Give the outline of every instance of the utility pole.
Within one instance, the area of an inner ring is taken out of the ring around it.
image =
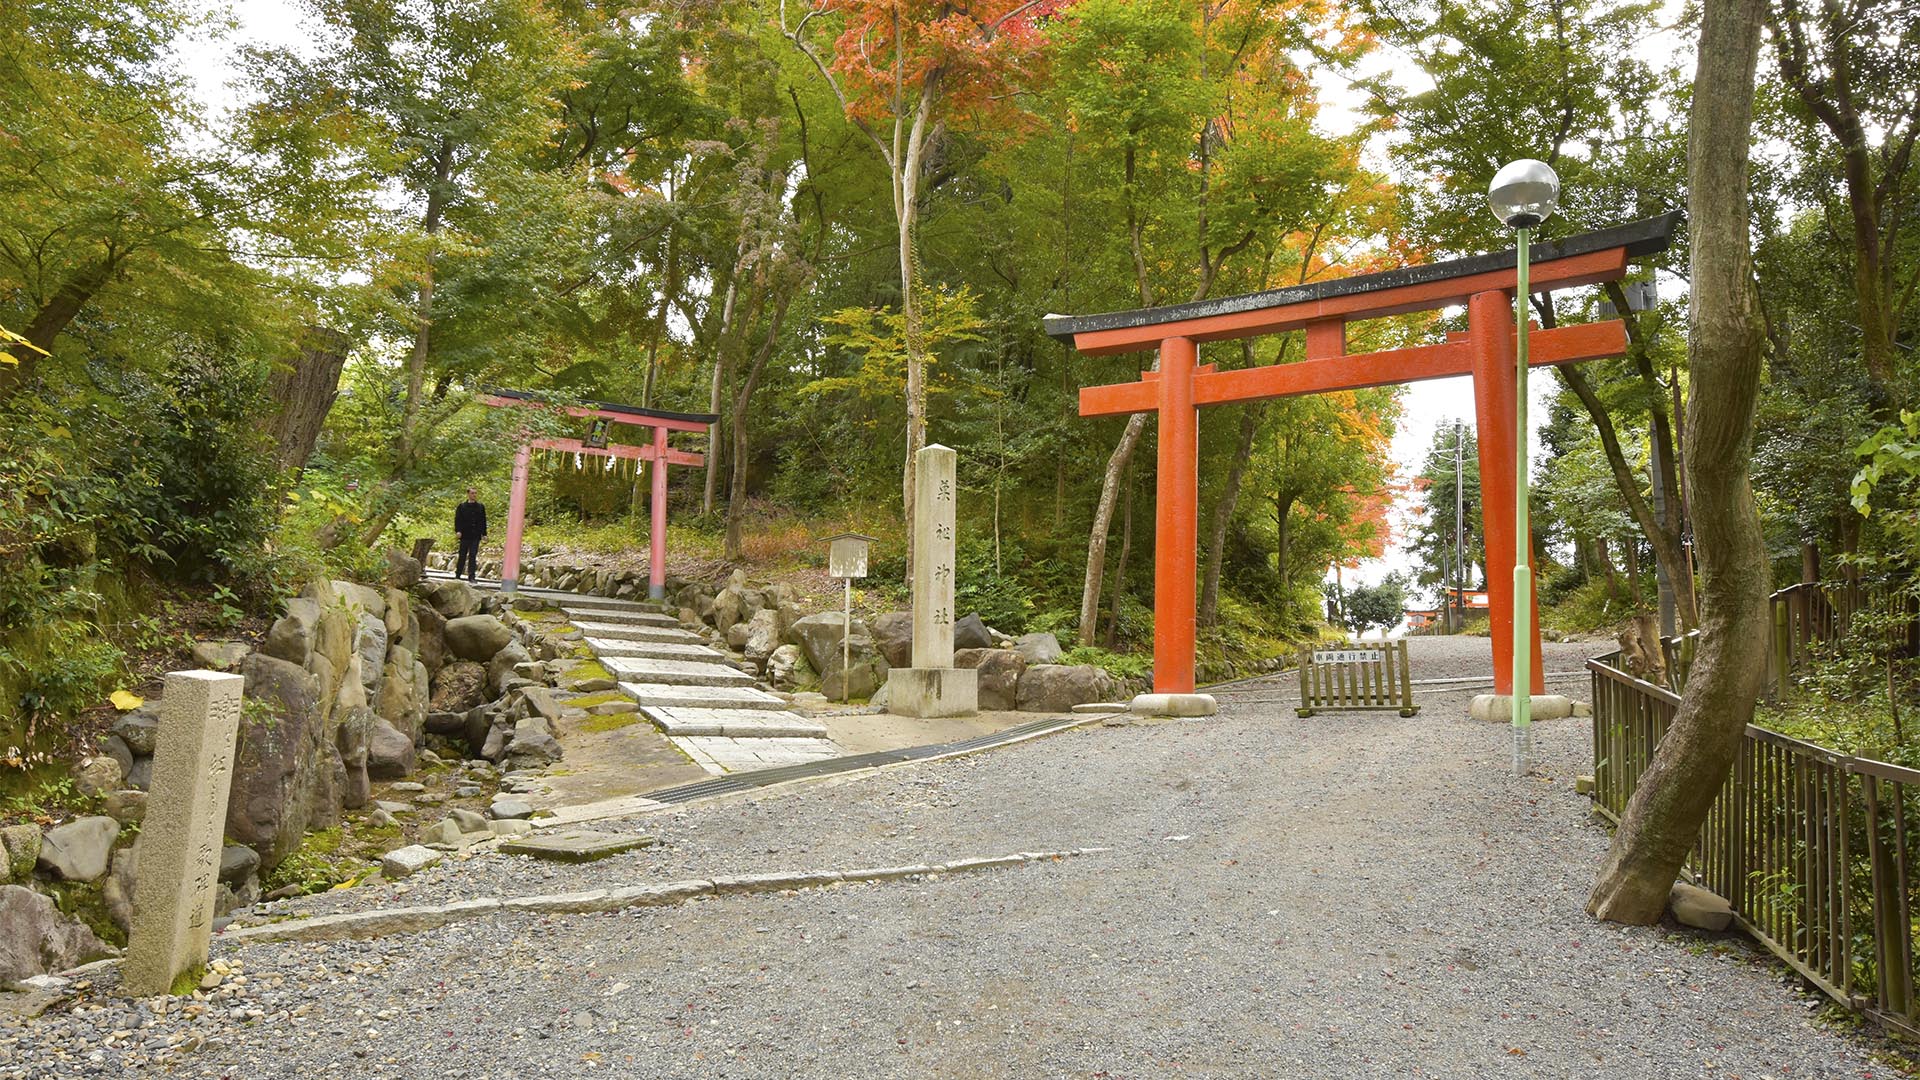
[[[1455,587],[1452,594],[1452,598],[1456,631],[1464,629],[1465,609],[1463,590],[1465,586],[1464,533],[1464,493],[1462,444],[1463,440],[1463,426],[1457,419],[1454,423],[1455,447],[1455,491],[1456,495],[1455,520]]]

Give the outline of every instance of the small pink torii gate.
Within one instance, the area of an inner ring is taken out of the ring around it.
[[[651,440],[644,445],[592,445],[580,439],[523,437],[514,459],[508,523],[501,569],[501,590],[510,592],[517,588],[532,451],[540,449],[656,463],[650,478],[650,528],[649,599],[664,599],[666,542],[667,464],[697,466],[705,463],[704,453],[669,448],[669,431],[711,431],[718,415],[682,413],[595,401],[577,405],[552,403],[540,395],[526,391],[494,390],[480,395],[480,402],[493,407],[543,408],[565,412],[569,416],[599,419],[651,429]]]

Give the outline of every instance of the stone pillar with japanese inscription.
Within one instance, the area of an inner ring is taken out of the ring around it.
[[[166,675],[146,816],[142,827],[140,856],[123,984],[128,993],[143,996],[169,993],[182,975],[197,976],[207,959],[244,680],[238,675],[199,670]]]
[[[977,671],[953,668],[954,645],[955,545],[957,497],[956,452],[936,443],[916,453],[914,543],[912,668],[893,668],[888,675],[888,707],[894,714],[924,718],[970,715],[977,711]]]

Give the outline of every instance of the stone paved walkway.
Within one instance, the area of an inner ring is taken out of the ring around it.
[[[1541,776],[1508,776],[1506,730],[1463,719],[1470,690],[1422,694],[1423,713],[1294,717],[1286,694],[1250,695],[1213,720],[1086,728],[987,754],[636,819],[661,845],[586,867],[549,867],[493,855],[423,873],[412,901],[636,884],[709,874],[930,861],[1010,851],[1112,846],[1108,854],[976,875],[717,898],[614,915],[497,915],[420,934],[323,946],[215,943],[215,958],[242,962],[250,983],[196,1019],[176,1014],[145,1029],[119,1005],[0,1032],[0,1075],[71,1076],[109,1030],[133,1024],[143,1041],[200,1040],[166,1075],[272,1078],[354,1074],[482,1080],[529,1077],[1254,1077],[1829,1078],[1897,1075],[1815,1017],[1821,1004],[1742,938],[1593,923],[1580,908],[1608,838],[1572,791],[1572,776],[1590,766],[1584,727],[1574,720],[1538,725]],[[1485,640],[1415,642],[1415,678],[1484,672]],[[1550,671],[1577,667],[1579,647],[1548,646]],[[100,1059],[117,1068],[139,1053],[116,1048]]]

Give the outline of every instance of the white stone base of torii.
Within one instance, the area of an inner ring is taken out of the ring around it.
[[[978,712],[977,671],[953,668],[956,505],[956,451],[936,443],[916,452],[914,537],[912,667],[889,669],[887,687],[888,710],[897,715],[919,718],[967,716]]]

